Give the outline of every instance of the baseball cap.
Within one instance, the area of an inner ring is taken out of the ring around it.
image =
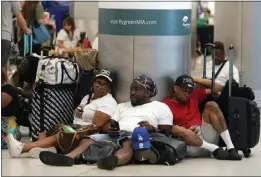
[[[102,71],[101,69],[97,75],[95,75],[95,78],[100,77],[104,77],[110,81],[110,82],[114,81],[112,80],[111,71],[104,69],[102,69]]]
[[[190,76],[186,75],[183,75],[179,76],[176,80],[175,85],[178,86],[185,88],[194,88],[195,83],[194,82],[193,78]]]
[[[147,128],[142,127],[138,127],[136,128],[135,128],[132,134],[131,141],[132,139],[132,146],[133,150],[149,149],[151,144],[150,143],[150,136],[147,130],[145,129]]]

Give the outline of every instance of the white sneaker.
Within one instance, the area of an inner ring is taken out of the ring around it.
[[[24,145],[25,144],[18,141],[14,138],[13,134],[8,134],[7,136],[7,140],[8,150],[11,157],[16,158],[14,157],[19,157],[21,156]]]
[[[57,151],[55,147],[45,148],[35,147],[37,148],[33,148],[28,152],[28,156],[32,158],[38,159],[39,157],[40,152],[45,151],[49,151],[55,153],[57,153]]]

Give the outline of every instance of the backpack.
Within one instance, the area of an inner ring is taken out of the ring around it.
[[[81,154],[75,157],[75,164],[93,164],[97,162],[98,160],[109,156],[114,154],[117,151],[118,147],[113,142],[109,141],[99,141],[89,145],[87,149]]]
[[[173,165],[179,162],[183,159],[185,158],[187,151],[187,147],[186,143],[180,140],[172,138],[164,137],[151,137],[151,150],[157,154],[158,158],[156,164],[164,164],[170,166],[168,165]]]

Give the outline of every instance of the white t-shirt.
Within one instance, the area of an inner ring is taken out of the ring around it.
[[[224,86],[229,79],[229,61],[227,61],[224,66],[215,80],[215,82],[223,86]],[[207,78],[212,78],[212,61],[210,61],[207,63],[206,70],[206,74]],[[239,84],[239,72],[235,65],[233,67],[233,77]],[[218,65],[216,65],[215,68],[215,74],[221,66],[222,64]]]
[[[80,125],[93,123],[93,120],[95,112],[98,111],[105,113],[111,116],[113,115],[116,110],[117,106],[117,102],[116,101],[112,96],[112,95],[108,93],[108,94],[103,97],[93,100],[92,99],[88,105],[87,103],[89,96],[90,95],[86,95],[82,100],[79,106],[83,106],[83,110],[82,119],[75,119],[77,120],[77,124],[82,124]]]
[[[130,102],[122,103],[118,105],[117,109],[112,117],[112,119],[113,119],[119,122],[120,129],[123,130],[131,132],[137,127],[139,126],[138,123],[142,121],[148,121],[152,126],[157,127],[159,126],[157,125],[173,125],[173,116],[168,106],[163,103],[156,101],[155,101],[142,105],[133,107]]]
[[[77,29],[76,28],[73,35],[73,39],[71,41],[67,33],[64,29],[61,29],[58,34],[57,37],[57,43],[60,39],[60,41],[63,41],[64,48],[72,48],[77,46],[77,43],[80,39],[80,31]]]

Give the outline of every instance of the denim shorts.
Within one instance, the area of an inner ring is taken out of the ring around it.
[[[120,136],[116,137],[111,137],[107,134],[96,134],[88,136],[85,138],[89,138],[96,142],[99,141],[111,141],[116,144],[119,148],[121,147],[121,143],[125,140],[130,140],[131,138],[132,133],[130,132],[124,131],[120,131]]]

